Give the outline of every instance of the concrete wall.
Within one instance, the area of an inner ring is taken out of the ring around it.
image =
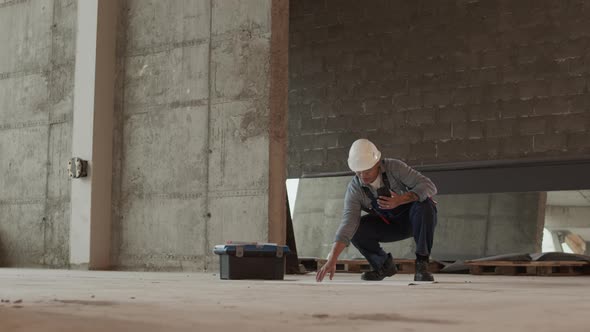
[[[67,266],[69,257],[70,184],[66,172],[67,161],[70,156],[75,50],[76,0],[40,0],[36,1],[0,1],[0,86],[0,266],[39,266],[60,267]]]
[[[217,258],[211,254],[213,245],[229,240],[267,241],[269,237],[269,130],[270,126],[269,83],[271,76],[271,0],[241,1],[234,0],[162,1],[129,0],[124,2],[118,50],[119,74],[117,89],[114,165],[112,261],[117,268],[199,270],[217,267]],[[273,109],[273,113],[287,110]]]
[[[587,242],[590,242],[590,206],[561,206],[549,205],[547,208],[545,223],[546,228],[551,231],[569,231],[579,235]]]
[[[434,198],[438,201],[438,225],[436,230],[432,257],[445,260],[469,259],[500,254],[520,252],[539,252],[541,247],[545,202],[545,193],[498,193],[492,194],[441,195]],[[349,181],[348,177],[300,179],[297,198],[293,219],[295,235],[299,255],[311,257],[326,257],[332,245],[335,233],[341,221],[344,194]],[[415,245],[412,238],[395,243],[383,245],[384,249],[392,253],[395,258],[414,258]],[[363,258],[351,244],[343,253],[341,258]]]
[[[481,160],[520,159],[543,157],[571,157],[590,154],[590,97],[588,82],[590,60],[587,55],[590,36],[589,1],[418,1],[292,0],[290,26],[289,177],[297,177],[305,173],[347,171],[345,159],[350,143],[356,138],[367,137],[377,142],[386,156],[398,157],[412,164],[426,164]]]

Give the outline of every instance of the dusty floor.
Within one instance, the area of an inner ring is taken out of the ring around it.
[[[313,275],[299,276],[287,276],[287,281],[221,281],[215,274],[100,272],[42,270],[0,269],[0,299],[11,301],[0,303],[0,332],[107,331],[145,332],[158,331],[319,331],[454,331],[590,331],[590,277],[490,277],[463,275],[437,275],[438,284],[409,285],[411,275],[399,275],[378,283],[363,283],[353,274],[338,274],[334,281],[316,284]]]

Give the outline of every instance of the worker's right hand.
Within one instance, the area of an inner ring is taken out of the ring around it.
[[[329,273],[329,279],[332,280],[335,272],[336,270],[336,260],[332,261],[330,258],[318,271],[316,275],[316,281],[318,282],[322,282],[325,276]]]

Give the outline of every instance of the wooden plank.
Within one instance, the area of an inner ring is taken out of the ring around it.
[[[358,260],[337,260],[337,268],[336,272],[359,273],[372,270],[370,264],[365,260],[360,259]],[[399,274],[411,274],[415,273],[415,260],[411,259],[394,259]],[[430,261],[429,268],[430,272],[437,273],[442,269],[443,265],[434,261]],[[327,261],[326,259],[317,259],[317,263],[318,269],[322,267]]]
[[[590,265],[590,262],[582,261],[466,261],[465,263],[466,265],[489,266],[586,266]]]
[[[476,275],[485,275],[530,276],[573,276],[586,274],[590,274],[590,263],[581,261],[555,261],[533,262],[490,261],[480,261],[474,262],[472,261],[467,264],[470,268],[470,273]]]
[[[307,272],[310,272],[317,271],[318,267],[318,261],[317,263],[318,258],[312,257],[298,257],[298,260],[299,264],[303,265],[303,266]]]

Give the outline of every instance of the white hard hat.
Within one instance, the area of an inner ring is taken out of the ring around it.
[[[369,169],[379,162],[381,157],[381,153],[376,147],[373,143],[366,139],[357,139],[352,145],[349,151],[348,164],[350,169],[355,172],[363,171]]]

